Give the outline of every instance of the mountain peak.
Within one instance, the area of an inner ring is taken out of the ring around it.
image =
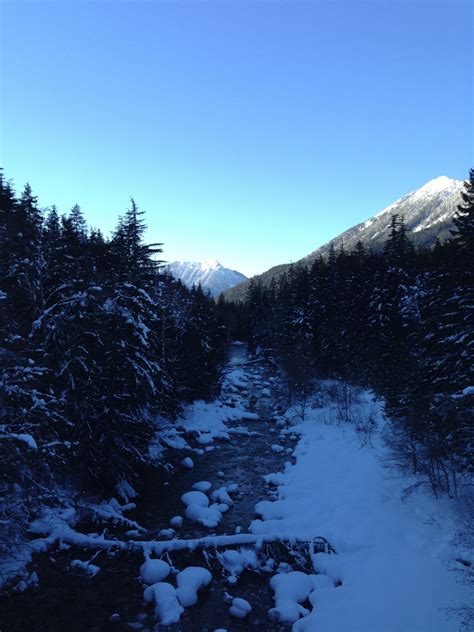
[[[200,264],[203,269],[207,269],[211,270],[212,269],[217,269],[221,267],[224,267],[215,259],[212,259],[201,262]]]
[[[415,192],[418,195],[433,194],[458,186],[459,181],[455,180],[443,175],[444,176],[439,176],[429,181]]]
[[[375,251],[382,249],[390,230],[392,213],[404,218],[406,228],[417,245],[427,247],[432,246],[437,238],[442,241],[448,237],[457,206],[461,200],[460,196],[464,181],[450,178],[443,174],[427,182],[420,188],[408,193],[366,220],[348,229],[297,262],[307,266],[320,256],[327,256],[331,245],[338,249],[343,245],[346,252],[353,250],[359,240]],[[256,277],[265,285],[270,284],[271,280],[277,278],[289,268],[291,264],[281,264]],[[244,299],[249,282],[244,282],[226,293],[226,299],[239,301]]]
[[[181,280],[188,287],[200,285],[214,297],[247,279],[247,277],[239,272],[224,267],[221,263],[214,259],[210,259],[202,262],[184,262],[176,261],[171,263],[166,266],[167,271],[171,273],[173,277]]]

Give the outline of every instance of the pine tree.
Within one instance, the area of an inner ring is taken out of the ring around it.
[[[451,240],[457,256],[456,259],[458,266],[466,270],[472,271],[474,267],[474,169],[470,169],[469,180],[465,182],[464,190],[461,195],[463,203],[457,206],[457,214],[453,217],[454,229],[450,231],[452,236]]]

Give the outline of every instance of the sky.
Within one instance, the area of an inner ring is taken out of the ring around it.
[[[121,0],[85,1],[0,0],[0,123],[0,164],[19,191],[28,180],[44,208],[54,204],[65,213],[78,201],[89,223],[109,234],[133,197],[146,214],[148,242],[164,242],[164,258],[169,261],[218,259],[225,266],[252,276],[282,262],[296,261],[351,226],[371,216],[401,196],[440,175],[464,179],[473,163],[473,19],[471,2],[417,0],[274,2],[270,0],[159,1]]]

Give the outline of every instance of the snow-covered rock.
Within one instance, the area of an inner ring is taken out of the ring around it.
[[[183,520],[182,516],[178,515],[176,516],[175,516],[170,519],[170,523],[172,526],[177,528],[182,526]]]
[[[212,579],[212,575],[207,569],[200,567],[188,567],[177,574],[177,583],[178,587],[176,593],[178,599],[182,606],[189,607],[195,604],[198,599],[198,591],[209,584]]]
[[[183,607],[179,602],[176,595],[176,589],[170,584],[166,582],[158,582],[146,588],[144,592],[144,601],[147,603],[155,603],[155,615],[160,618],[161,625],[171,625],[179,622],[181,615],[184,611]]]
[[[198,491],[205,493],[209,491],[212,486],[211,482],[205,481],[201,481],[194,484],[193,483],[192,489]]]
[[[186,506],[185,517],[192,521],[198,522],[203,525],[211,528],[217,526],[222,518],[222,512],[219,507],[215,504],[209,507],[209,498],[202,492],[195,490],[186,493],[182,495],[181,500]]]
[[[307,600],[313,589],[312,576],[306,574],[300,571],[294,571],[287,573],[281,573],[271,578],[270,585],[274,591],[275,607],[269,610],[269,615],[272,620],[284,623],[293,623],[301,617],[309,614],[309,611],[299,604]]]
[[[240,598],[234,598],[230,607],[229,611],[232,616],[236,618],[242,619],[248,616],[252,609],[252,607],[249,602],[244,599]]]
[[[193,505],[197,505],[203,507],[209,507],[209,498],[204,493],[200,491],[195,490],[193,491],[187,492],[181,496],[182,502],[188,507]]]
[[[154,584],[162,581],[170,574],[170,568],[169,564],[162,560],[158,559],[149,559],[144,562],[140,568],[140,575],[143,582],[147,584]]]
[[[223,503],[229,506],[233,506],[233,502],[228,493],[226,487],[221,487],[221,488],[214,490],[211,495],[212,500],[218,503]]]

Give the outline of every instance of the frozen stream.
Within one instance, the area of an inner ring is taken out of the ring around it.
[[[281,630],[282,626],[269,620],[267,612],[274,605],[267,573],[244,570],[236,584],[231,584],[215,559],[208,559],[201,554],[173,553],[171,561],[178,571],[189,565],[204,566],[207,562],[213,573],[213,579],[208,588],[200,592],[197,604],[184,610],[179,623],[169,626],[159,624],[152,608],[143,603],[143,587],[138,571],[143,560],[142,554],[126,552],[99,552],[93,563],[102,569],[94,577],[88,578],[71,570],[70,561],[76,559],[89,560],[93,553],[72,548],[62,550],[57,549],[37,559],[39,583],[37,588],[13,595],[1,602],[3,629],[11,631],[102,630],[194,630],[204,632],[218,629],[233,630]],[[201,480],[212,484],[211,491],[234,483],[238,490],[232,494],[233,504],[216,527],[210,528],[185,519],[175,536],[182,539],[197,538],[215,534],[231,534],[248,531],[250,522],[255,518],[255,505],[259,500],[274,498],[274,490],[264,483],[263,475],[282,470],[285,461],[290,460],[294,441],[280,437],[271,416],[281,394],[277,371],[271,363],[250,361],[245,347],[235,345],[230,354],[228,371],[238,368],[244,370],[244,385],[230,386],[221,395],[221,400],[227,404],[231,401],[253,413],[258,419],[227,421],[230,439],[214,440],[211,446],[204,446],[197,442],[197,433],[184,433],[189,448],[182,450],[170,450],[167,456],[174,469],[166,481],[159,473],[150,476],[137,503],[136,512],[127,515],[149,530],[143,539],[163,539],[159,532],[170,527],[170,518],[185,514],[181,496]],[[252,612],[243,620],[229,615],[229,595],[246,599],[252,606]],[[190,470],[180,464],[187,455],[195,464]],[[278,453],[271,449],[272,444],[280,444],[284,449]]]

